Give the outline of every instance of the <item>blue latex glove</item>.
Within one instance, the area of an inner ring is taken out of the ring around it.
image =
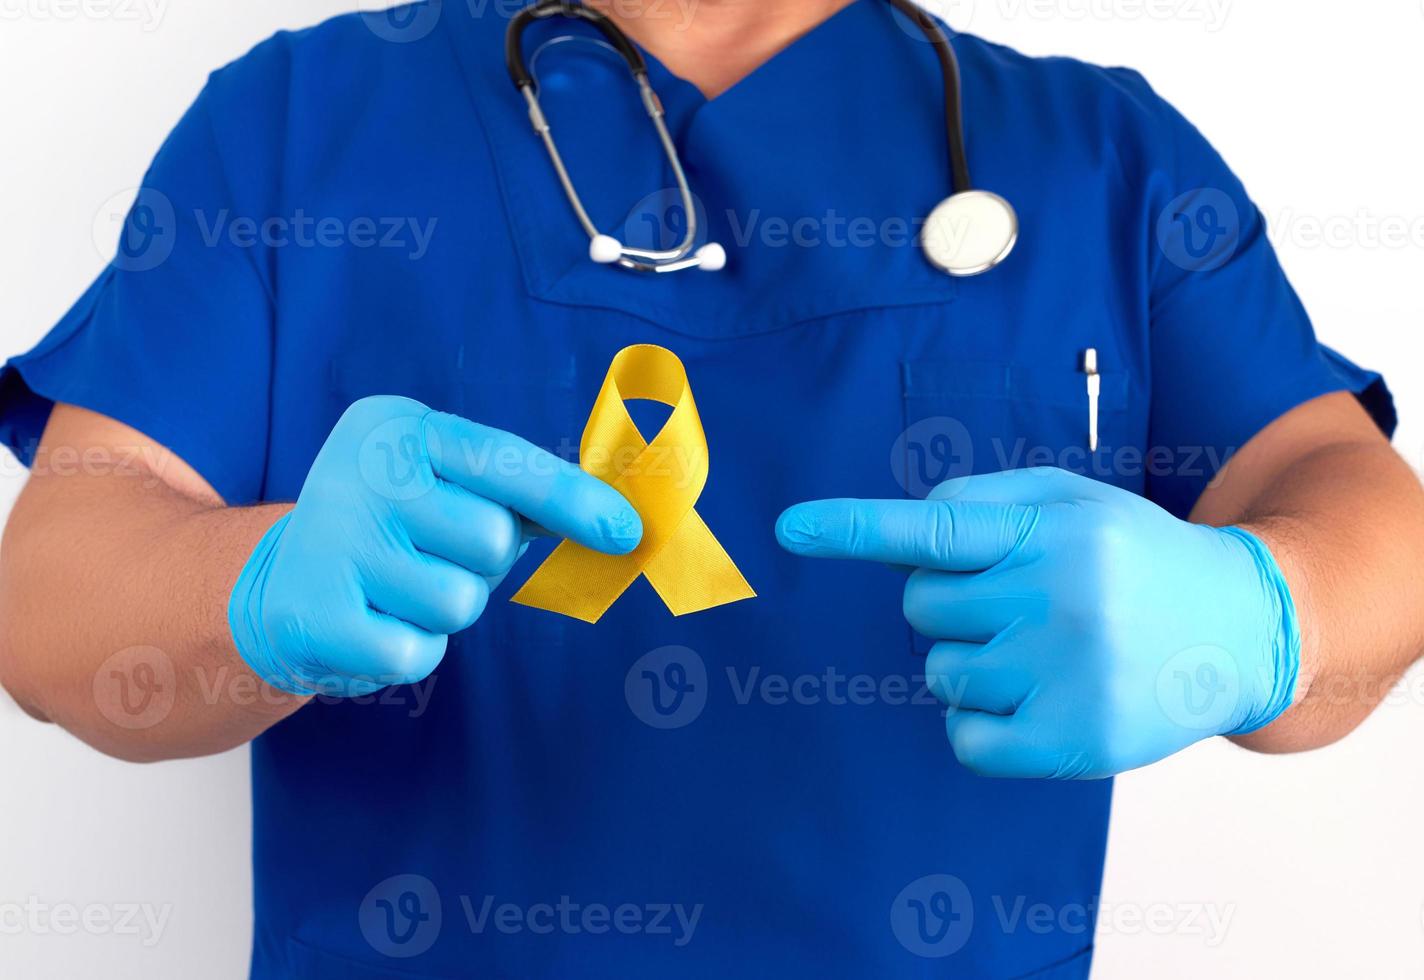
[[[912,626],[935,642],[925,670],[937,695],[949,705],[947,732],[959,762],[979,774],[1010,777],[1092,778],[1109,776],[1162,759],[1209,735],[1246,733],[1270,723],[1293,702],[1301,644],[1294,605],[1278,564],[1260,540],[1240,528],[1219,529],[1183,522],[1140,496],[1060,470],[1034,469],[965,478],[942,485],[925,501],[830,500],[802,504],[786,510],[777,524],[777,538],[790,552],[808,556],[864,559],[914,567],[904,593],[904,612]]]
[[[530,529],[520,517],[551,533],[607,553],[626,553],[638,545],[643,529],[636,511],[609,485],[513,435],[430,409],[411,399],[381,396],[356,401],[339,420],[312,465],[294,509],[269,530],[243,568],[229,599],[229,622],[239,654],[270,685],[290,693],[359,696],[392,684],[414,683],[430,675],[445,654],[448,635],[470,627],[482,614],[489,596],[527,546]]]

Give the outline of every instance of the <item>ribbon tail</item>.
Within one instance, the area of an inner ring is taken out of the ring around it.
[[[688,513],[666,545],[648,562],[643,571],[652,586],[676,617],[755,597],[755,593],[730,557],[694,509]]]
[[[630,555],[610,556],[593,551],[571,541],[562,541],[509,601],[560,614],[592,624],[596,623],[641,573],[641,562]]]

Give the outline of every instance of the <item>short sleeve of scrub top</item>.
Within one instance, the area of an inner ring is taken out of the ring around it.
[[[227,99],[224,73],[218,72],[161,147],[122,226],[116,256],[74,306],[33,350],[9,361],[0,377],[0,435],[21,460],[30,465],[53,402],[71,403],[121,421],[162,444],[194,467],[229,504],[250,503],[261,498],[267,445],[272,323],[272,284],[264,267],[259,223],[266,214],[264,184],[273,158],[265,137],[272,129],[262,117],[262,91],[248,87],[240,99]],[[220,133],[243,132],[242,139],[221,140]]]
[[[1124,166],[1140,172],[1153,246],[1149,253],[1152,392],[1148,444],[1178,465],[1155,467],[1150,457],[1145,464],[1148,497],[1184,518],[1224,462],[1270,422],[1315,396],[1352,390],[1385,433],[1392,435],[1396,421],[1392,399],[1380,375],[1362,369],[1316,340],[1311,321],[1280,265],[1263,216],[1220,155],[1191,123],[1155,94],[1137,73],[1120,69],[1112,72],[1157,126],[1149,158],[1124,160]]]

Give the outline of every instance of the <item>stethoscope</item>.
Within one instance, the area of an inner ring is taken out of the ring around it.
[[[513,16],[506,33],[506,60],[510,77],[525,99],[533,128],[542,140],[566,196],[590,242],[589,254],[592,261],[644,272],[672,272],[694,267],[717,272],[726,265],[726,251],[713,241],[696,248],[697,224],[693,195],[665,120],[662,104],[648,81],[646,61],[624,32],[603,14],[572,0],[539,0]],[[665,250],[633,248],[600,231],[587,213],[559,152],[549,124],[540,107],[535,81],[526,63],[522,46],[523,32],[532,22],[556,16],[584,21],[596,28],[627,64],[670,164],[686,216],[686,232],[677,247]],[[926,35],[940,62],[943,79],[952,193],[935,207],[925,219],[919,239],[929,263],[952,276],[975,276],[995,267],[1011,253],[1018,239],[1018,219],[1012,204],[996,193],[974,189],[969,175],[963,128],[958,61],[939,23],[909,0],[888,0]]]

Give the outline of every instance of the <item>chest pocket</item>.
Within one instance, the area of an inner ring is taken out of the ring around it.
[[[1141,426],[1135,425],[1128,373],[1108,370],[1100,374],[1098,452],[1089,451],[1089,396],[1086,376],[1071,362],[1035,364],[938,359],[907,361],[901,366],[905,430],[898,450],[901,484],[911,498],[924,498],[939,482],[961,476],[1035,466],[1054,466],[1112,481],[1110,456],[1132,441]]]
[[[578,366],[572,353],[565,351],[522,362],[516,371],[508,363],[468,357],[461,365],[459,410],[466,418],[515,434],[569,462],[577,463],[579,441],[593,398],[579,382]],[[509,603],[510,597],[556,545],[553,539],[539,538],[491,597],[489,610],[476,627],[458,636],[453,642],[473,655],[479,664],[481,652],[508,660],[512,653],[548,668],[566,653],[570,620],[547,612]],[[487,658],[480,669],[487,669]]]
[[[520,370],[510,368],[511,361],[484,357],[461,345],[423,341],[432,354],[395,356],[393,351],[337,357],[331,362],[329,391],[338,412],[357,399],[372,394],[399,394],[484,425],[511,432],[567,461],[577,462],[578,442],[593,396],[578,394],[577,364],[569,352],[516,362]],[[553,548],[553,540],[539,538],[490,599],[489,608],[476,627],[451,638],[452,649],[473,649],[551,655],[564,650],[568,622],[558,616],[509,604],[507,599]]]
[[[1146,424],[1125,371],[1105,371],[1100,374],[1098,452],[1089,452],[1089,400],[1087,380],[1072,357],[1037,364],[947,359],[915,360],[902,363],[902,390],[905,428],[894,454],[897,478],[909,497],[924,498],[938,483],[958,477],[1035,466],[1056,466],[1109,482],[1131,484],[1114,471],[1113,459],[1123,448],[1135,445]],[[912,633],[912,649],[919,655],[927,654],[931,642]]]

